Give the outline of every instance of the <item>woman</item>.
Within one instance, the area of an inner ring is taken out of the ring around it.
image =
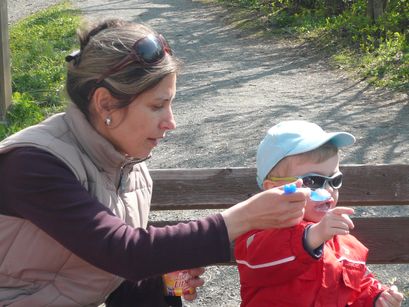
[[[188,283],[195,288],[203,284],[201,266],[226,261],[230,256],[230,241],[253,228],[282,227],[297,224],[302,218],[307,190],[285,196],[280,189],[273,189],[256,195],[222,212],[197,221],[164,228],[147,227],[152,188],[152,180],[144,162],[168,131],[176,128],[171,106],[176,92],[176,80],[180,65],[165,39],[148,27],[119,20],[106,20],[80,33],[80,51],[68,56],[67,91],[72,102],[65,113],[55,115],[41,123],[17,133],[0,143],[0,241],[0,301],[2,305],[17,306],[96,306],[104,302],[110,306],[179,306],[180,300],[163,296],[162,274],[181,269],[188,269],[193,278]],[[189,300],[195,299],[196,294],[183,296]]]

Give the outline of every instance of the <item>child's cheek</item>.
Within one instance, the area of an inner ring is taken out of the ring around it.
[[[326,213],[317,213],[315,209],[316,203],[310,200],[307,200],[305,211],[304,220],[312,222],[319,222],[321,219],[325,214]]]
[[[339,195],[339,190],[334,190],[330,192],[332,193],[331,194],[334,200],[334,207],[336,206],[338,201]]]

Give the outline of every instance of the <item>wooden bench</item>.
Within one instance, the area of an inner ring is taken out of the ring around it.
[[[256,168],[214,168],[212,169],[161,169],[151,170],[151,174],[154,181],[154,187],[152,203],[152,210],[219,209],[225,209],[245,199],[259,191],[255,180]],[[340,193],[339,206],[396,206],[409,205],[409,165],[396,165],[342,165],[340,168],[344,175],[344,181]],[[370,249],[368,263],[377,264],[388,264],[409,263],[409,216],[384,216],[368,217],[363,216],[354,218],[355,229],[351,232]],[[172,224],[180,221],[156,221],[156,225]],[[234,264],[233,258],[229,264]]]

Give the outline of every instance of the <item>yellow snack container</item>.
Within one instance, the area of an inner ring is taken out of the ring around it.
[[[164,289],[165,295],[172,296],[181,296],[187,294],[193,294],[194,292],[194,288],[192,288],[187,285],[187,281],[192,278],[190,274],[189,274],[187,270],[179,270],[181,271],[177,271],[169,273],[163,275],[164,287]]]

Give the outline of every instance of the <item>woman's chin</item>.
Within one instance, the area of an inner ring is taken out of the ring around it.
[[[147,151],[143,152],[139,151],[138,152],[134,152],[124,153],[127,157],[138,160],[143,160],[149,158],[151,155],[151,151]]]

